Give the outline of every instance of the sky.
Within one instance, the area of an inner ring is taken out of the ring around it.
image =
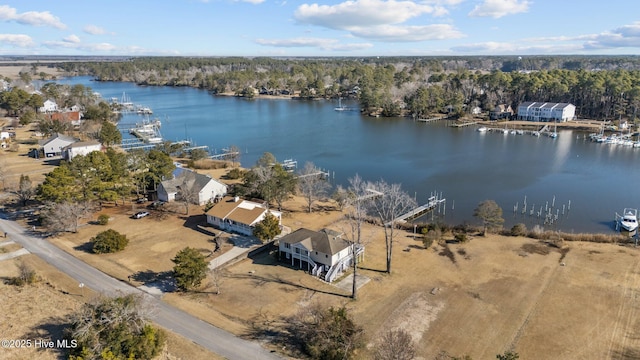
[[[640,55],[640,0],[339,0],[318,2],[303,0],[61,0],[0,0],[0,55],[54,55],[177,56],[449,56],[486,55],[554,55],[562,54],[601,55]]]

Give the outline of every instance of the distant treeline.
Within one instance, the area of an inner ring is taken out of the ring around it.
[[[514,108],[523,101],[569,102],[575,104],[578,117],[606,120],[628,119],[635,121],[640,100],[640,56],[500,56],[490,57],[476,56],[472,57],[397,57],[365,58],[262,58],[226,57],[222,58],[178,57],[144,57],[102,62],[90,61],[59,64],[66,72],[75,75],[90,75],[101,81],[125,81],[154,86],[186,86],[205,89],[214,93],[233,93],[239,96],[252,97],[257,93],[274,95],[293,94],[301,98],[327,98],[348,97],[358,99],[364,112],[386,116],[404,115],[418,117],[444,112],[460,116],[470,112],[477,106],[486,112],[503,103]]]

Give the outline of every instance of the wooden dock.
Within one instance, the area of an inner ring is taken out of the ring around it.
[[[442,116],[444,117],[437,117],[425,119],[423,118],[419,118],[414,121],[423,122],[430,122],[442,120],[446,120],[449,118],[446,116]]]
[[[389,226],[397,222],[404,222],[408,220],[417,218],[433,210],[441,204],[446,202],[446,198],[440,198],[437,196],[432,196],[428,198],[428,203],[417,207],[410,211],[404,214],[385,224],[385,226]]]
[[[454,123],[449,125],[450,127],[454,127],[458,128],[463,127],[470,126],[478,124],[478,122],[476,121],[471,121],[473,122],[458,123]]]

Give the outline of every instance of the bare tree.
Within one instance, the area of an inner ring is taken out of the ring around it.
[[[379,341],[374,354],[374,359],[379,360],[411,360],[415,358],[416,351],[415,346],[410,335],[404,330],[400,329],[398,330],[391,330],[386,332]]]
[[[320,169],[316,167],[313,163],[307,162],[298,176],[298,187],[307,202],[308,208],[308,213],[312,212],[314,202],[325,196],[330,186]]]
[[[336,203],[338,207],[338,210],[343,211],[346,205],[347,205],[349,198],[349,192],[340,185],[337,185],[337,186],[331,197]]]
[[[241,154],[240,156],[240,150],[237,146],[233,145],[231,145],[228,150],[229,155],[228,156],[228,160],[232,162],[232,166],[237,166],[234,164],[238,163],[239,166]]]
[[[1,160],[0,158],[0,182],[2,182],[2,187],[0,190],[4,190],[6,186],[5,184],[5,180],[6,180],[8,174],[6,161],[3,157]]]
[[[386,269],[387,273],[391,273],[391,266],[396,224],[397,218],[406,213],[416,206],[415,200],[402,190],[400,184],[388,184],[383,179],[375,183],[374,188],[382,195],[376,197],[372,202],[372,211],[375,213],[384,229],[386,252]]]
[[[223,282],[223,278],[222,269],[219,267],[213,267],[215,268],[209,270],[208,275],[209,280],[211,285],[215,288],[215,294],[217,295],[221,294],[221,287]]]
[[[199,194],[194,190],[195,174],[191,172],[185,172],[182,184],[177,187],[177,196],[182,202],[185,208],[185,214],[188,215],[189,213],[189,207],[191,203],[199,204]]]
[[[17,190],[15,192],[19,200],[22,204],[22,206],[26,206],[27,202],[34,196],[35,192],[30,179],[28,175],[21,175],[20,178]]]
[[[57,203],[49,202],[41,212],[41,215],[43,219],[43,225],[48,228],[48,230],[54,233],[67,232],[77,232],[79,220],[89,214],[89,208],[88,203],[82,202],[78,203],[74,202],[67,202]]]
[[[352,282],[352,298],[357,299],[357,261],[358,263],[357,251],[362,245],[362,226],[367,217],[367,210],[371,201],[370,192],[367,190],[369,185],[357,174],[352,178],[348,178],[349,186],[346,191],[345,208],[347,221],[349,228],[351,245],[352,247],[351,251],[354,257],[352,264],[353,273]]]

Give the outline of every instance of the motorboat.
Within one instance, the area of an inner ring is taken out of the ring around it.
[[[634,235],[638,228],[638,221],[637,214],[638,210],[633,208],[625,208],[622,215],[616,214],[617,221],[617,225],[619,230],[628,232],[630,235]]]
[[[488,130],[488,128],[484,126],[480,127],[476,130],[479,132],[487,132]]]

